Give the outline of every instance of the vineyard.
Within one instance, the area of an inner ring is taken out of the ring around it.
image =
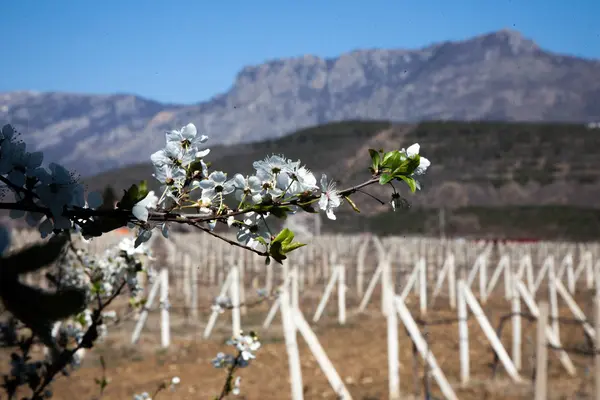
[[[179,233],[166,240],[158,238],[152,244],[155,255],[152,266],[158,273],[145,284],[146,307],[139,313],[129,311],[126,299],[113,305],[120,318],[111,326],[107,340],[85,355],[82,368],[69,378],[60,377],[53,387],[56,399],[92,399],[100,393],[94,378],[108,377],[109,383],[102,399],[131,399],[134,393],[149,391],[163,380],[178,375],[182,383],[175,392],[162,392],[157,398],[186,399],[210,399],[221,391],[226,372],[210,365],[217,352],[227,351],[226,340],[241,329],[258,333],[263,345],[249,368],[241,370],[243,399],[385,399],[416,398],[465,399],[598,398],[600,379],[600,360],[595,350],[600,339],[600,319],[597,305],[600,245],[548,242],[524,243],[493,243],[448,239],[362,235],[304,235],[308,246],[298,250],[283,264],[265,265],[264,259],[205,234]],[[78,245],[98,253],[122,240],[124,233],[115,233]],[[37,232],[22,231],[13,233],[15,247],[40,240]],[[220,311],[212,306],[214,297],[229,297],[232,306]],[[24,276],[25,281],[46,287],[43,275]]]

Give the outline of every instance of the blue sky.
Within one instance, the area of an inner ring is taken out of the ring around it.
[[[255,0],[251,1],[117,0],[0,0],[1,29],[0,52],[0,91],[25,90],[82,92],[87,93],[132,93],[165,102],[192,103],[206,100],[230,87],[239,69],[248,64],[257,64],[269,59],[307,54],[330,57],[358,48],[417,48],[439,41],[461,39],[505,28],[517,29],[544,48],[557,52],[600,59],[600,0],[387,0]]]

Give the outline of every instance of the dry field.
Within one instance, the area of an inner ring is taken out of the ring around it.
[[[230,333],[229,314],[222,314],[210,340],[201,339],[204,323],[193,326],[178,312],[172,314],[172,346],[167,350],[161,350],[158,317],[156,312],[151,314],[140,343],[134,347],[128,345],[133,321],[112,328],[108,340],[88,354],[81,369],[70,378],[59,377],[53,388],[56,399],[93,399],[100,393],[94,379],[103,376],[98,357],[103,356],[107,364],[106,375],[110,382],[102,399],[132,399],[134,393],[151,392],[163,381],[179,375],[182,383],[175,392],[161,392],[156,399],[211,399],[220,392],[226,372],[213,368],[210,362],[217,352],[229,350],[224,343]],[[355,399],[387,399],[387,367],[386,322],[380,311],[380,300],[377,296],[372,299],[367,314],[349,314],[347,325],[339,326],[336,321],[335,300],[331,299],[324,315],[313,327],[322,345]],[[533,399],[533,387],[530,381],[535,363],[535,322],[523,321],[523,375],[529,383],[520,385],[514,384],[499,364],[493,377],[494,355],[476,320],[469,319],[469,333],[472,382],[463,389],[459,385],[458,342],[458,328],[455,323],[427,326],[427,336],[432,351],[460,399]],[[261,336],[263,347],[258,351],[257,358],[249,368],[239,371],[242,378],[242,394],[237,398],[262,400],[290,398],[288,364],[279,316]],[[549,356],[549,392],[552,399],[591,398],[593,384],[591,376],[585,369],[593,367],[592,359],[571,355],[578,372],[577,378],[569,378],[551,350]],[[405,398],[424,398],[424,366],[420,359],[413,357],[412,344],[405,330],[400,326],[401,387]],[[335,395],[299,334],[305,399],[336,399]],[[502,316],[510,313],[509,303],[497,295],[490,299],[483,309],[496,329]],[[562,346],[585,348],[586,344],[582,329],[576,325],[562,324],[561,329]],[[249,309],[241,324],[247,330],[254,328],[260,333],[260,327],[267,313],[268,303]],[[432,321],[456,317],[456,312],[448,309],[445,299],[439,298],[424,320]],[[318,300],[318,292],[311,296],[303,296],[300,307],[310,322]],[[579,292],[577,299],[586,314],[591,315],[588,301],[590,294]],[[502,329],[502,341],[510,354],[510,319]],[[428,378],[434,398],[443,398],[433,378]],[[417,318],[419,313],[414,300],[408,304]],[[562,308],[560,315],[571,319],[567,308]],[[201,314],[200,321],[205,322],[209,316],[207,312]],[[349,300],[349,310],[356,306],[355,299]]]

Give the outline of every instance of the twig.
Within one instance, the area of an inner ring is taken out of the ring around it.
[[[121,292],[128,281],[124,280],[118,288],[100,308],[96,311],[91,325],[86,332],[81,340],[74,349],[65,351],[61,355],[55,362],[48,367],[46,375],[41,385],[33,392],[32,400],[42,400],[43,398],[42,394],[45,389],[52,381],[55,375],[64,368],[71,360],[75,353],[93,341],[90,337],[96,329],[102,317],[102,312]]]

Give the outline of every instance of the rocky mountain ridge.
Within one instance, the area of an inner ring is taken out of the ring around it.
[[[17,92],[0,93],[0,121],[13,123],[23,134],[25,140],[46,153],[48,159],[60,162],[86,176],[118,167],[148,160],[149,154],[163,146],[164,132],[192,122],[215,143],[231,144],[257,141],[280,137],[299,129],[332,121],[355,119],[412,122],[424,120],[467,120],[590,122],[600,120],[600,61],[550,53],[515,31],[503,30],[461,41],[439,43],[416,50],[395,49],[373,49],[350,51],[330,60],[309,55],[300,57],[274,60],[241,69],[230,90],[202,103],[187,105],[164,104],[130,94],[94,95],[59,93]]]

